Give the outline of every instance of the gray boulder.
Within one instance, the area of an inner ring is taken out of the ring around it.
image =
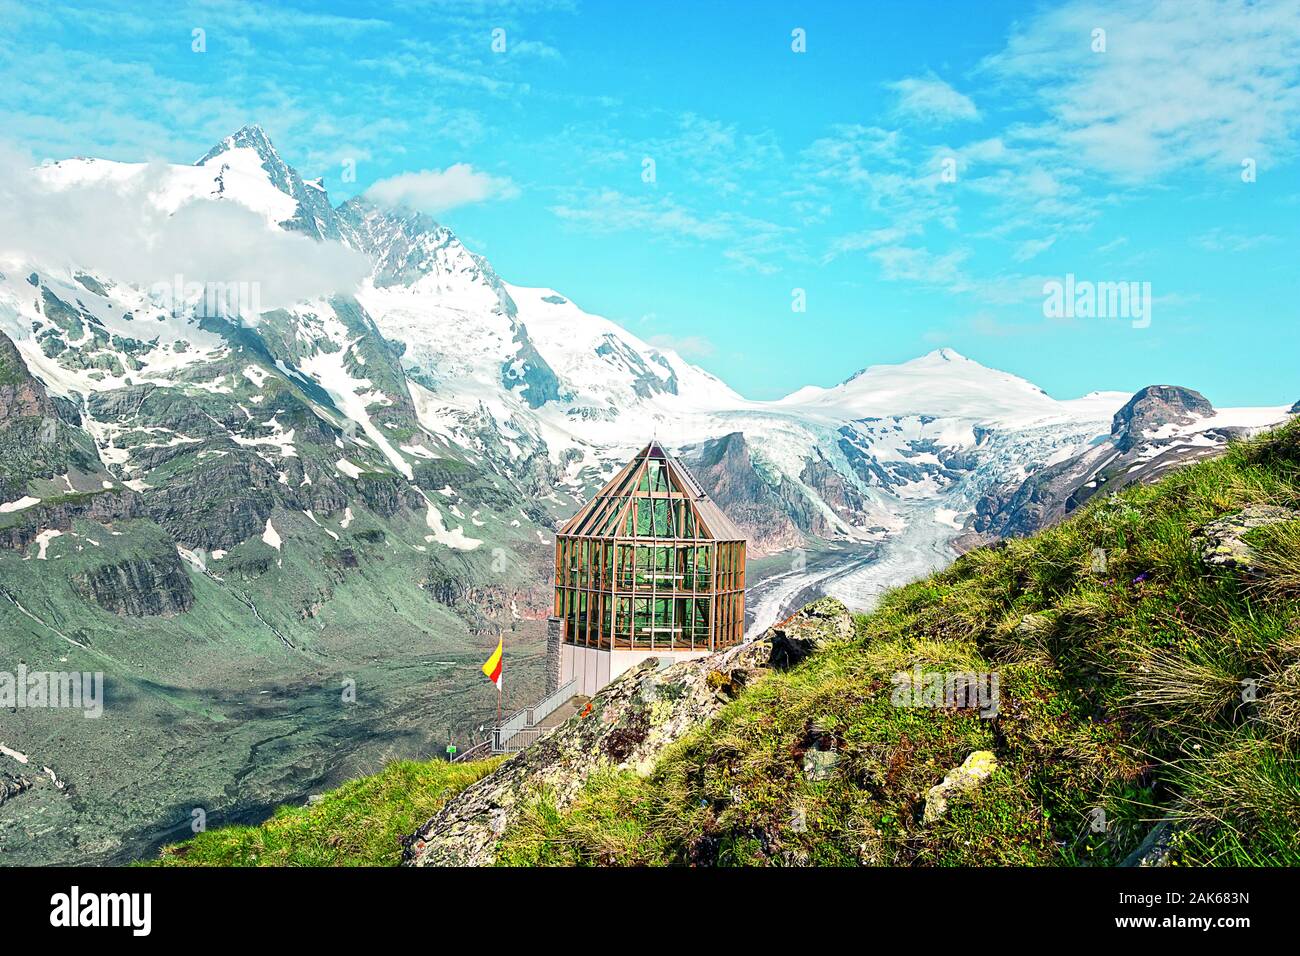
[[[1213,567],[1231,567],[1246,571],[1254,570],[1257,562],[1255,552],[1243,536],[1251,530],[1289,521],[1300,519],[1300,511],[1280,506],[1256,504],[1248,506],[1240,512],[1220,518],[1206,525],[1197,535],[1202,562]]]

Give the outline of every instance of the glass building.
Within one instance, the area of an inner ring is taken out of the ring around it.
[[[561,684],[576,679],[576,693],[591,693],[645,657],[700,656],[741,643],[744,632],[745,537],[706,494],[687,469],[652,441],[561,529],[556,538],[555,617],[559,630],[553,679]]]

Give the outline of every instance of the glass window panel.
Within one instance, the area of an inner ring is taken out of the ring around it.
[[[655,499],[653,503],[653,535],[660,537],[667,537],[671,536],[669,516],[669,503],[667,499]]]

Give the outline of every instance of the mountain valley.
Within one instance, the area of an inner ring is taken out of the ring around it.
[[[1093,494],[1151,479],[1288,417],[1288,407],[1217,410],[1191,389],[1166,385],[1058,401],[1027,381],[943,348],[900,365],[873,365],[830,389],[811,385],[777,401],[751,401],[670,349],[655,347],[550,289],[515,286],[430,217],[355,198],[333,206],[321,181],[302,179],[258,127],[244,127],[190,166],[65,159],[34,171],[40,189],[68,205],[110,202],[174,238],[190,216],[227,215],[329,262],[348,288],[303,297],[301,276],[203,275],[197,284],[47,256],[0,262],[0,622],[7,669],[105,672],[105,715],[7,709],[0,728],[0,862],[116,862],[174,838],[196,818],[237,823],[398,757],[433,756],[453,738],[464,746],[497,709],[477,667],[501,636],[507,649],[507,707],[528,704],[541,693],[544,619],[550,611],[554,529],[651,436],[669,445],[749,537],[754,566],[750,632],[761,631],[822,592],[865,610],[886,590],[947,565],[958,549],[1031,532],[1062,518]],[[239,283],[254,283],[265,309],[244,309]]]

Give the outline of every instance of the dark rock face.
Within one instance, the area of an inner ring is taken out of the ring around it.
[[[276,504],[277,472],[272,466],[253,455],[232,456],[216,460],[211,466],[195,470],[187,483],[176,482],[149,492],[147,500],[150,517],[187,546],[209,549],[230,548],[262,531]]]
[[[977,503],[973,527],[976,532],[993,534],[1000,537],[1011,537],[1027,535],[1063,517],[1089,497],[1103,482],[1089,489],[1086,481],[1115,449],[1107,443],[1068,460],[1042,469],[1021,482],[996,486],[988,491]]]
[[[678,385],[675,372],[665,358],[658,352],[651,353],[651,358],[662,370],[653,368],[636,352],[630,349],[625,342],[611,334],[606,334],[595,350],[596,354],[612,366],[633,376],[632,388],[639,397],[647,398],[659,393],[678,394]]]
[[[803,546],[805,534],[825,534],[829,532],[825,519],[799,487],[783,479],[773,484],[756,469],[749,446],[742,433],[735,432],[682,451],[682,459],[709,495],[747,536],[749,554],[758,555]]]
[[[72,495],[33,507],[19,513],[6,527],[0,528],[0,548],[23,550],[31,544],[42,529],[55,529],[66,532],[71,528],[74,519],[82,519],[104,524],[119,520],[144,517],[146,513],[139,495],[127,489],[114,489],[100,492]]]
[[[525,327],[521,323],[516,329],[514,341],[519,346],[512,360],[504,363],[501,370],[502,382],[507,389],[520,388],[520,394],[527,402],[530,408],[540,408],[548,401],[558,400],[561,396],[558,377],[538,351],[528,335]]]
[[[0,332],[0,428],[16,418],[54,416],[56,412],[43,384],[31,375],[12,340]]]
[[[42,383],[31,374],[13,342],[0,332],[0,502],[24,496],[30,481],[72,473],[81,476],[100,476],[103,469],[90,437],[75,426],[80,417],[68,401],[51,397]],[[101,481],[97,478],[90,485],[98,486]]]
[[[451,609],[462,619],[472,634],[497,636],[514,625],[515,619],[512,609],[545,607],[551,591],[545,582],[541,582],[531,589],[481,583],[481,576],[465,563],[456,560],[434,557],[430,559],[428,576],[420,585],[437,602]]]
[[[81,594],[106,610],[116,614],[139,617],[177,614],[187,610],[194,605],[194,595],[191,583],[175,551],[160,551],[156,554],[106,564],[73,578],[73,585]]]
[[[1289,414],[1300,414],[1300,399],[1289,409]]]
[[[1178,386],[1157,385],[1147,387],[1137,392],[1129,402],[1115,414],[1112,423],[1112,438],[1120,451],[1127,452],[1141,442],[1145,431],[1170,424],[1189,425],[1197,420],[1214,414],[1214,407],[1199,392]]]
[[[817,492],[825,503],[847,524],[858,526],[866,523],[867,503],[859,492],[832,466],[818,448],[817,457],[808,459],[800,475],[802,481]]]

